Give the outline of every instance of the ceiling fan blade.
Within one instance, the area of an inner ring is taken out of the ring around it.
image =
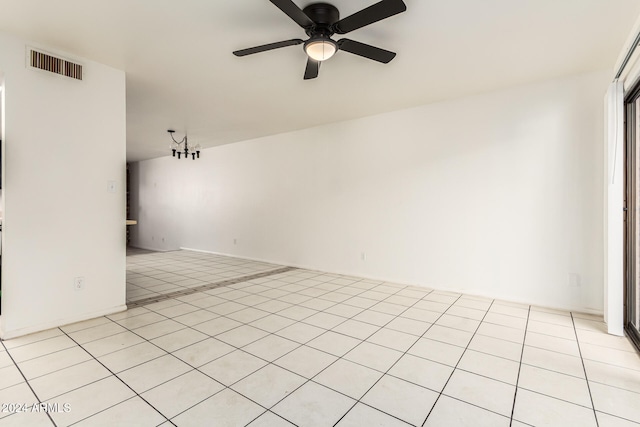
[[[389,63],[396,55],[396,53],[349,39],[342,39],[337,42],[340,50],[342,50],[357,55],[383,63]]]
[[[270,0],[273,4],[281,10],[300,26],[303,28],[309,28],[315,24],[292,0]]]
[[[320,65],[320,61],[316,61],[310,58],[308,58],[308,59],[305,71],[304,78],[305,80],[312,79],[318,77]]]
[[[237,56],[244,56],[271,50],[284,47],[301,44],[305,42],[300,39],[292,39],[289,40],[267,44],[245,49],[234,51],[233,54]]]
[[[332,27],[335,33],[344,34],[387,18],[402,12],[406,11],[406,4],[401,0],[383,0],[375,4],[336,22]]]

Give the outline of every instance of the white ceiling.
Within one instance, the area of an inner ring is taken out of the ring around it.
[[[190,142],[209,147],[334,122],[586,71],[612,68],[632,25],[640,13],[640,0],[406,0],[407,12],[353,32],[346,37],[397,52],[397,57],[387,66],[342,51],[321,66],[319,79],[302,81],[306,57],[300,45],[240,58],[231,55],[233,50],[294,38],[306,38],[304,31],[267,0],[0,0],[0,29],[47,46],[127,71],[127,159],[132,161],[168,155],[168,128],[189,132]],[[372,4],[377,0],[331,0],[344,17]],[[302,8],[314,0],[294,0]]]

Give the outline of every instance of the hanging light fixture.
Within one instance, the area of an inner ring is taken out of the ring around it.
[[[173,157],[177,156],[179,160],[183,153],[185,160],[191,154],[193,160],[200,157],[200,151],[201,147],[199,143],[189,148],[188,143],[188,138],[186,133],[182,140],[178,141],[177,142],[173,135],[175,132],[175,130],[170,129],[166,131],[170,134],[172,141],[170,145],[172,152]],[[181,148],[183,143],[184,143],[184,148]]]

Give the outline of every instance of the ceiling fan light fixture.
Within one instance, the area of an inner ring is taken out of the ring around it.
[[[338,46],[336,42],[327,37],[310,38],[304,45],[304,49],[307,55],[312,59],[318,61],[324,61],[332,57],[338,50]]]
[[[270,43],[234,51],[233,54],[240,57],[290,46],[302,44],[307,57],[304,80],[317,78],[321,62],[330,58],[339,50],[356,55],[385,64],[390,62],[397,54],[390,51],[345,38],[341,38],[338,43],[330,38],[335,34],[342,35],[378,22],[405,11],[407,8],[403,0],[380,0],[376,3],[344,18],[340,19],[339,9],[330,4],[313,0],[302,9],[297,6],[293,0],[270,0],[270,2],[283,12],[292,20],[301,27],[310,38],[306,41],[299,38]]]

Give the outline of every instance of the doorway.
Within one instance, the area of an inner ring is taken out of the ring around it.
[[[626,170],[625,179],[625,297],[625,330],[640,352],[640,84],[637,84],[625,99],[625,126],[626,130],[625,159]]]

